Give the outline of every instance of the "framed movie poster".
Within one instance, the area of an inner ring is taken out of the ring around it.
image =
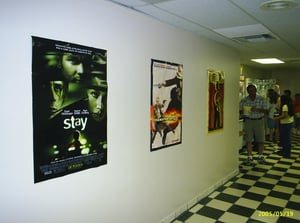
[[[107,92],[108,88],[107,79],[107,54],[106,50],[100,49],[54,40],[36,37],[32,37],[32,82],[33,104],[34,170],[34,181],[35,183],[106,164],[107,162]]]
[[[208,70],[209,89],[208,112],[208,131],[211,132],[215,130],[218,130],[223,128],[224,124],[224,75],[223,71],[212,70]]]
[[[182,141],[182,99],[183,77],[183,65],[152,59],[151,64],[151,111],[150,124],[151,146],[150,150],[153,151],[181,143]]]

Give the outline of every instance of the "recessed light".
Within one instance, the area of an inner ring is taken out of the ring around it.
[[[263,10],[269,11],[273,11],[286,10],[297,6],[299,4],[292,0],[270,0],[272,1],[268,1],[261,4],[260,7]]]
[[[284,62],[276,58],[265,58],[263,59],[251,59],[251,61],[252,61],[263,64],[279,64],[284,63]]]

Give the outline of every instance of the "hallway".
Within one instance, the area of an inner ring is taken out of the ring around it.
[[[300,222],[300,135],[293,134],[292,139],[292,153],[291,158],[284,158],[276,153],[276,144],[266,141],[264,154],[267,163],[263,165],[257,163],[257,154],[254,155],[254,166],[246,166],[242,164],[247,159],[247,154],[245,150],[240,151],[240,173],[225,184],[213,192],[207,197],[201,200],[190,209],[179,216],[171,223],[211,223],[215,222],[238,223],[260,223],[264,222],[269,223],[295,223]]]

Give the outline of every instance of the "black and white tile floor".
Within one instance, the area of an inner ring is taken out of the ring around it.
[[[255,166],[247,166],[243,164],[247,157],[246,151],[240,151],[240,173],[208,196],[200,201],[190,209],[182,214],[171,223],[219,223],[223,222],[230,223],[289,223],[300,223],[300,135],[293,135],[292,140],[292,146],[293,146],[291,158],[284,158],[276,153],[276,144],[266,142],[264,154],[267,164],[257,164],[257,153],[254,157]]]

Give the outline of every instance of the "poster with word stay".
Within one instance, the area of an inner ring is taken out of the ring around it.
[[[106,50],[89,47],[71,43],[37,37],[32,37],[32,83],[33,105],[33,126],[34,180],[35,183],[66,175],[95,167],[98,167],[107,163],[107,93],[108,89],[107,78],[107,54]]]

